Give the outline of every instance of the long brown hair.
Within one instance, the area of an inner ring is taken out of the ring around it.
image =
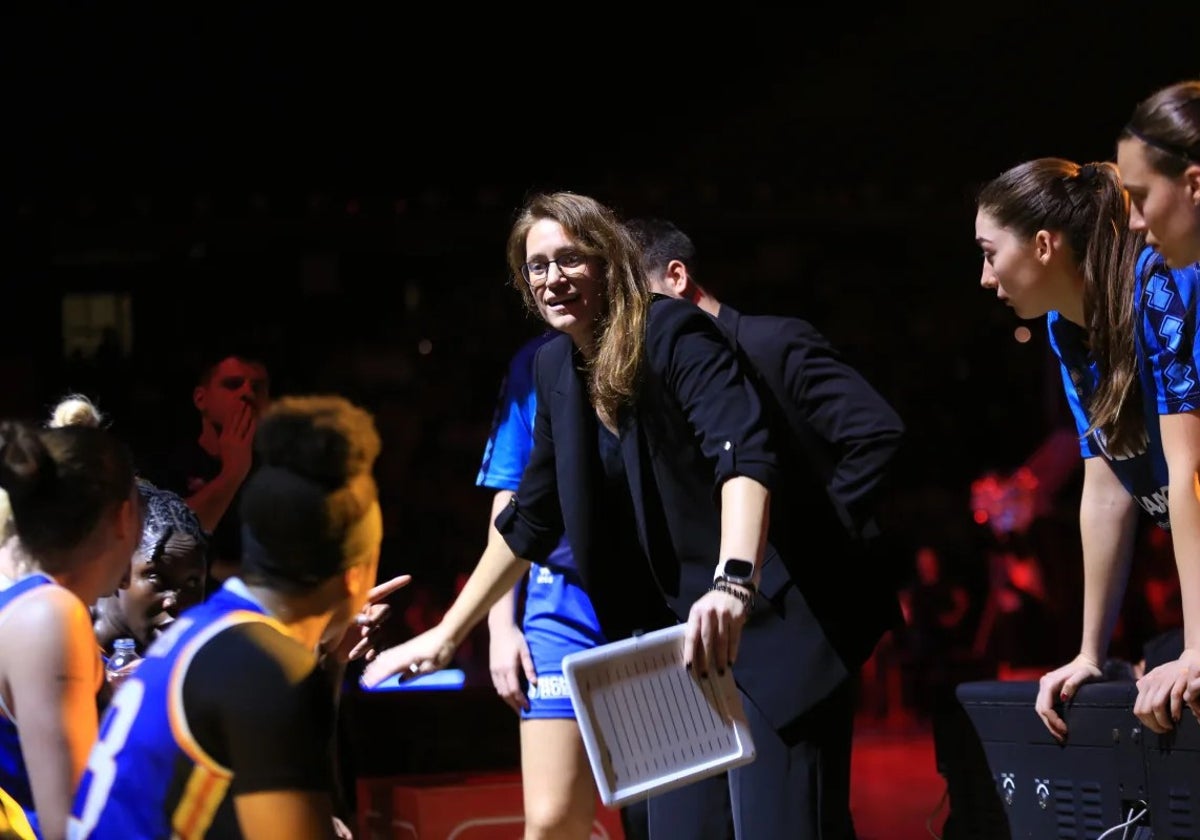
[[[1099,384],[1088,408],[1091,425],[1088,431],[1100,430],[1110,455],[1138,452],[1145,438],[1145,420],[1141,407],[1135,347],[1135,267],[1143,238],[1128,229],[1128,205],[1117,168],[1112,163],[1100,162],[1082,165],[1060,158],[1040,158],[1014,166],[984,186],[977,199],[977,208],[991,215],[999,225],[1029,240],[1040,230],[1062,232],[1084,274],[1084,312],[1091,355],[1099,367]]]
[[[539,221],[546,219],[558,222],[584,253],[603,262],[605,310],[596,323],[594,331],[595,349],[588,362],[588,381],[591,400],[602,420],[615,425],[621,406],[633,404],[640,377],[645,349],[645,334],[650,299],[637,245],[614,211],[588,196],[562,191],[533,195],[519,212],[508,237],[507,255],[513,283],[521,292],[528,307],[537,312],[532,290],[522,278],[521,269],[526,260],[526,239],[531,228]]]

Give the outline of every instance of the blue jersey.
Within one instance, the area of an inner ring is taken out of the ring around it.
[[[486,444],[482,463],[476,479],[477,486],[498,490],[516,491],[533,449],[533,433],[536,411],[536,391],[534,383],[534,362],[537,350],[558,334],[552,331],[547,331],[527,342],[514,354],[506,373],[497,403],[491,431]],[[574,560],[564,537],[544,565],[556,569],[575,569]]]
[[[574,713],[562,671],[562,659],[568,654],[592,648],[606,642],[590,599],[583,588],[565,534],[544,564],[533,564],[526,582],[522,627],[538,676],[538,685],[526,687],[530,708],[521,711],[522,718],[574,718]],[[517,490],[533,448],[533,433],[536,411],[536,390],[534,384],[534,362],[537,350],[555,336],[556,332],[548,331],[524,344],[511,360],[498,400],[493,424],[476,484],[496,490]]]
[[[275,743],[292,741],[296,750],[328,753],[328,743],[313,746],[331,732],[332,717],[308,729],[306,720],[294,718],[292,697],[308,682],[307,672],[317,670],[315,655],[303,648],[250,597],[241,581],[234,578],[204,603],[185,612],[147,651],[144,661],[117,691],[101,723],[100,735],[76,794],[69,827],[70,838],[155,838],[187,840],[209,836],[240,837],[232,801],[235,795],[263,790],[327,788],[329,768],[312,784],[297,780],[298,771],[289,762],[312,764]],[[257,762],[257,786],[247,787],[244,768]],[[333,696],[326,680],[327,706],[332,711]],[[289,656],[300,663],[299,668],[288,668]]]
[[[1147,247],[1139,257],[1136,289],[1140,327],[1138,334],[1138,352],[1142,383],[1146,393],[1151,417],[1188,412],[1200,407],[1200,372],[1197,367],[1197,359],[1200,354],[1200,330],[1197,323],[1197,298],[1200,291],[1200,262],[1181,269],[1170,269],[1158,253]]]
[[[1137,261],[1135,294],[1136,308],[1135,340],[1146,432],[1143,449],[1130,457],[1112,457],[1098,432],[1087,433],[1090,421],[1086,408],[1095,393],[1099,373],[1086,348],[1086,331],[1055,312],[1048,313],[1049,341],[1060,363],[1065,392],[1081,441],[1082,457],[1105,457],[1124,487],[1161,528],[1169,529],[1167,468],[1158,420],[1159,415],[1187,411],[1200,404],[1200,379],[1196,371],[1197,341],[1196,306],[1197,266],[1172,271],[1155,251],[1147,246]]]
[[[9,710],[4,709],[4,714],[0,721],[0,787],[22,808],[37,836],[41,836],[34,808],[34,803],[27,770],[20,742],[19,731],[9,714]],[[51,578],[43,574],[34,574],[20,580],[0,593],[0,613],[23,596],[41,586],[55,583]]]
[[[1099,430],[1089,432],[1090,418],[1087,409],[1098,386],[1099,372],[1087,349],[1085,329],[1069,321],[1057,312],[1049,312],[1048,317],[1050,345],[1059,360],[1064,389],[1080,440],[1081,453],[1084,458],[1104,457],[1121,484],[1161,528],[1169,529],[1167,502],[1167,468],[1155,415],[1146,410],[1146,438],[1137,454],[1113,457],[1108,451]]]

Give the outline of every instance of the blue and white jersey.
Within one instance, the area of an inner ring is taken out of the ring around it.
[[[20,741],[19,730],[8,709],[0,705],[4,715],[0,719],[0,788],[18,804],[25,813],[37,836],[41,837],[26,765]],[[12,604],[44,585],[57,585],[49,576],[39,573],[22,578],[0,593],[0,612],[10,608]]]
[[[522,711],[522,718],[573,718],[574,714],[562,669],[562,659],[570,653],[590,649],[606,641],[591,601],[583,586],[565,535],[543,565],[534,563],[525,582],[524,602],[518,608],[522,616],[522,628],[539,677],[537,686],[527,686],[530,708]],[[558,333],[547,331],[526,343],[513,356],[500,391],[494,421],[476,484],[495,490],[517,490],[533,448],[533,432],[536,413],[536,390],[534,382],[534,363],[537,350]]]
[[[516,352],[511,360],[500,390],[490,434],[485,446],[484,456],[476,481],[477,486],[498,490],[516,491],[533,449],[533,433],[536,411],[536,390],[534,380],[534,365],[536,353],[540,347],[559,334],[553,331],[546,331],[527,342]],[[565,535],[544,565],[554,569],[576,569]]]

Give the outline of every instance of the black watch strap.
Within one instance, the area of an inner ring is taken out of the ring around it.
[[[727,585],[739,587],[748,591],[753,595],[758,593],[758,586],[751,580],[745,580],[738,578],[734,578],[724,575],[719,575],[714,578],[713,584],[720,583]]]
[[[756,594],[753,584],[747,585],[731,581],[722,577],[717,577],[711,585],[708,591],[718,591],[738,598],[743,604],[745,608],[750,609]]]

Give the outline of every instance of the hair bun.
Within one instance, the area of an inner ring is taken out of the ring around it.
[[[255,447],[261,466],[284,469],[318,483],[328,492],[342,487],[353,477],[369,473],[381,449],[381,442],[372,415],[342,398],[331,396],[284,397],[275,401],[260,420],[255,440]]]
[[[53,463],[37,436],[35,429],[21,422],[5,421],[0,423],[0,485],[13,500],[33,492],[43,477],[42,470],[48,466],[53,473]]]
[[[48,425],[52,428],[61,428],[71,426],[78,426],[94,428],[99,428],[103,421],[103,417],[95,405],[85,396],[81,394],[71,394],[61,400],[54,408]]]

